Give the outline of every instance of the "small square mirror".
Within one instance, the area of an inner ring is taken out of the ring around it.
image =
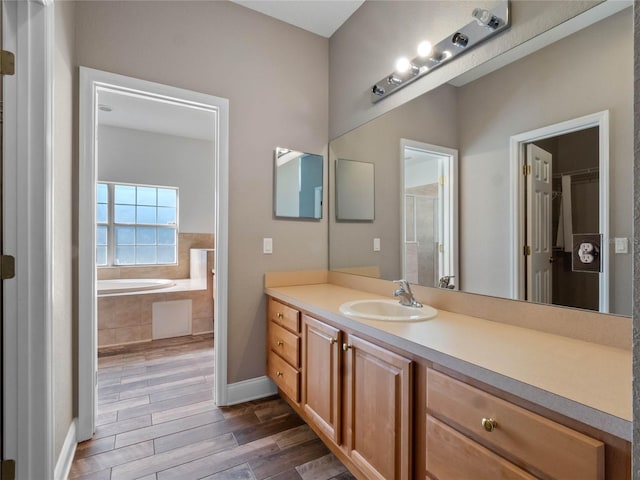
[[[321,219],[323,208],[323,156],[314,154],[306,153],[279,147],[275,149],[274,160],[274,214],[276,218]]]
[[[375,216],[374,213],[374,164],[367,162],[357,161],[342,159],[337,159],[335,172],[336,192],[336,220],[341,221],[373,221]]]

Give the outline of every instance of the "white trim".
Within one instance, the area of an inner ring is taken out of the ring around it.
[[[3,349],[5,374],[4,455],[16,460],[18,478],[49,478],[54,470],[53,456],[54,434],[53,418],[52,355],[52,159],[53,111],[54,8],[38,2],[3,2],[3,47],[14,52],[17,58],[15,75],[4,77],[5,123],[3,198],[4,218],[4,253],[16,257],[16,278],[4,282],[4,311],[5,333]]]
[[[98,91],[102,89],[148,97],[210,111],[215,115],[214,136],[215,150],[214,154],[216,207],[215,258],[216,273],[215,277],[214,328],[215,371],[216,387],[215,392],[217,405],[225,405],[227,390],[227,339],[228,191],[228,99],[88,68],[80,67],[80,104],[79,225],[79,279],[78,306],[79,318],[89,320],[79,322],[78,335],[78,441],[92,438],[94,429],[95,387],[97,340],[95,283],[96,279],[95,258],[95,184],[97,179],[95,138],[97,129],[96,104]]]
[[[524,271],[524,257],[522,253],[522,248],[525,244],[524,223],[519,220],[524,217],[524,202],[521,194],[524,190],[524,178],[522,171],[525,144],[546,138],[553,137],[578,131],[593,127],[599,127],[599,229],[602,236],[601,255],[602,271],[599,275],[599,312],[609,313],[610,282],[609,195],[609,110],[599,112],[515,135],[510,138],[510,190],[511,274],[511,299],[525,299],[523,273]]]
[[[227,405],[233,405],[273,395],[278,392],[277,387],[268,377],[264,376],[233,383],[227,386]]]
[[[54,472],[54,480],[66,480],[70,472],[77,446],[77,419],[74,418],[68,429],[62,448],[57,460]]]
[[[447,229],[443,232],[445,237],[444,245],[449,245],[452,251],[449,260],[450,263],[447,269],[454,277],[455,290],[459,289],[460,281],[458,267],[459,263],[458,204],[458,150],[442,146],[401,138],[400,141],[400,195],[401,240],[402,247],[401,252],[402,275],[405,276],[405,252],[404,245],[406,241],[406,232],[404,226],[405,209],[404,206],[404,180],[405,172],[404,151],[406,147],[413,148],[436,153],[450,158],[449,166],[449,175],[454,181],[449,183],[449,188],[445,191],[449,198],[449,203],[451,210],[451,220]]]

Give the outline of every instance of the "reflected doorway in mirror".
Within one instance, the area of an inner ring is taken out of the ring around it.
[[[402,208],[402,276],[412,283],[436,287],[440,285],[442,278],[456,278],[458,249],[457,234],[457,150],[407,139],[401,139],[400,144]],[[455,281],[448,284],[446,288],[455,288]]]

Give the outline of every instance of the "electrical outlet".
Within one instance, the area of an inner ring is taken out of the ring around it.
[[[601,245],[602,239],[600,234],[573,234],[572,271],[589,272],[597,273],[601,271]]]
[[[272,254],[273,252],[273,243],[272,238],[263,238],[263,253],[266,254]]]

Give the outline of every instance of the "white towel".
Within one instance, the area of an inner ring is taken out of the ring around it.
[[[561,179],[562,183],[562,208],[561,212],[562,224],[562,229],[564,237],[563,243],[565,252],[572,252],[573,245],[572,244],[573,231],[572,224],[572,212],[571,189],[571,175],[563,175]]]
[[[556,238],[555,247],[562,248],[564,251],[564,225],[563,202],[563,198],[561,194],[560,198],[559,215],[557,225],[557,234]]]

